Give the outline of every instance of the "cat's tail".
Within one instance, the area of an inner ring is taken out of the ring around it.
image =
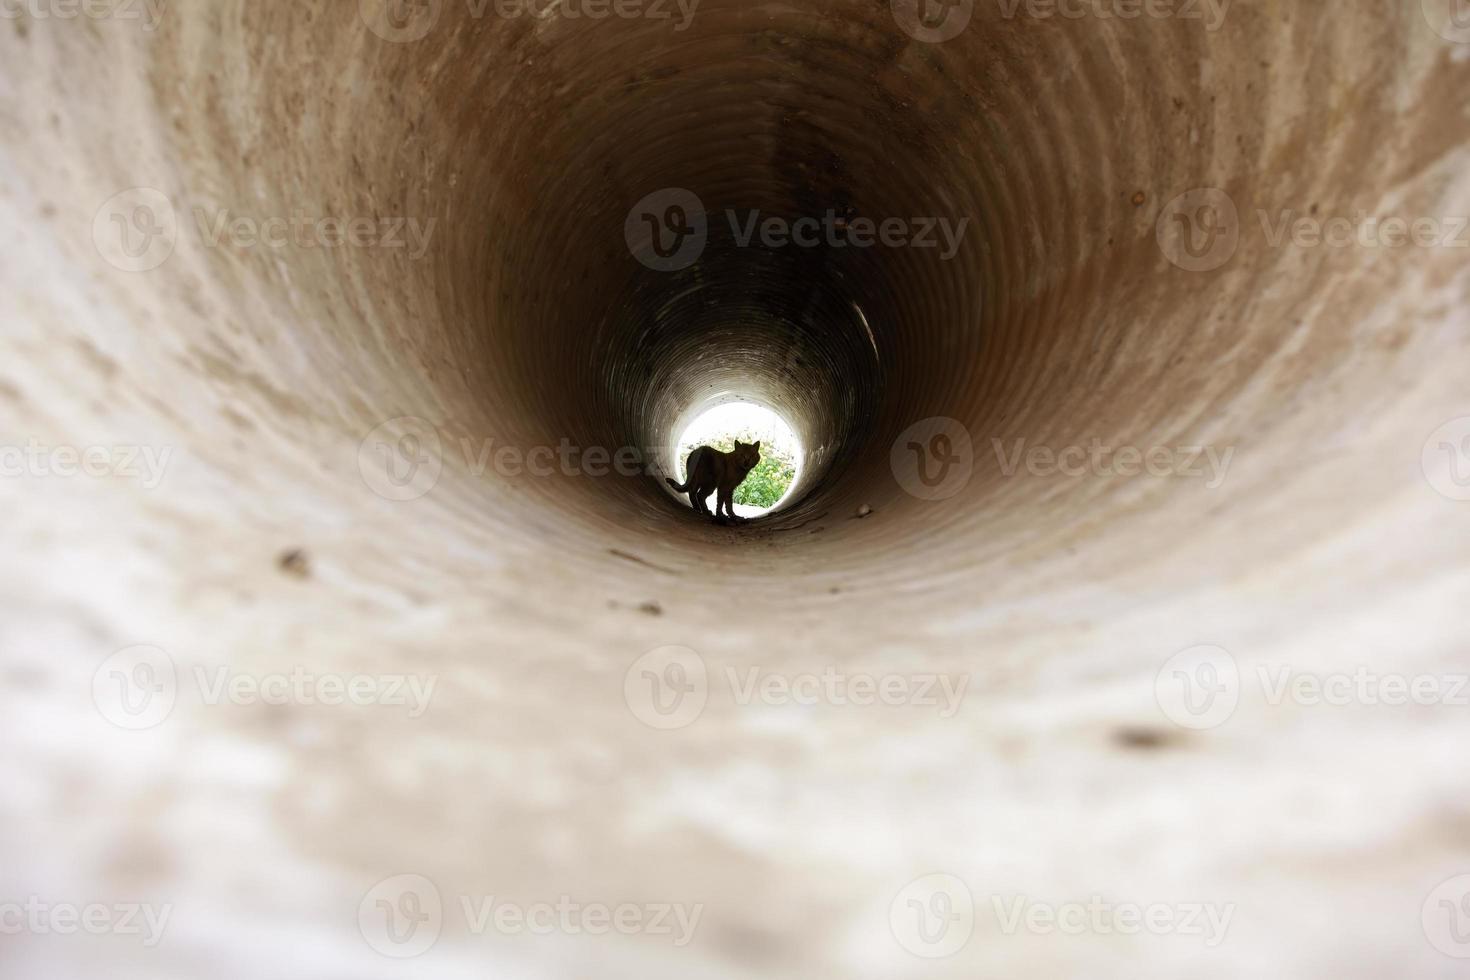
[[[688,483],[681,485],[677,483],[671,478],[666,478],[666,482],[678,492],[681,493],[687,493],[689,488]]]

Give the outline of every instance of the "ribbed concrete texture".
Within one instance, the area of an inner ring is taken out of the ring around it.
[[[3,530],[0,896],[4,977],[220,977],[1456,977],[1470,954],[1470,712],[1465,618],[1470,577],[1470,13],[1461,2],[898,0],[577,0],[529,5],[458,0],[181,0],[166,4],[25,0],[0,23],[0,426]],[[803,475],[789,507],[741,528],[703,523],[663,485],[679,430],[703,406],[741,396],[779,410],[803,439]]]

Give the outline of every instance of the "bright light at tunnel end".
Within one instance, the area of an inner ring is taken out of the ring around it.
[[[778,509],[791,500],[793,490],[800,482],[802,466],[802,445],[789,423],[775,411],[758,403],[738,400],[724,401],[698,411],[690,422],[684,426],[675,443],[671,467],[676,478],[682,481],[687,476],[685,465],[690,452],[699,446],[712,445],[722,449],[736,438],[744,442],[759,441],[762,445],[762,464],[742,486],[750,493],[752,478],[760,478],[770,471],[780,486],[780,496],[765,504],[741,503],[739,490],[735,509],[738,516],[752,518],[763,516]],[[789,479],[783,480],[767,462],[790,460]],[[764,480],[762,485],[771,486],[770,480]],[[687,502],[687,496],[679,494],[680,499]]]

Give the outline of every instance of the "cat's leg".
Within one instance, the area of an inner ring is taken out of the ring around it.
[[[725,493],[724,505],[726,512],[730,520],[735,523],[744,523],[746,519],[736,514],[733,508],[733,501],[734,487]]]

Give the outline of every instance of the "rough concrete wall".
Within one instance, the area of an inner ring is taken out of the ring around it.
[[[33,3],[0,30],[2,443],[4,760],[1,901],[170,907],[162,942],[29,928],[5,937],[4,975],[231,976],[523,976],[1446,976],[1457,975],[1435,888],[1470,869],[1465,706],[1274,703],[1263,681],[1282,671],[1448,679],[1465,670],[1466,429],[1467,263],[1470,47],[1445,2],[1237,3],[1123,20],[976,0],[966,29],[940,44],[918,38],[903,4],[700,2],[691,17],[509,17],[448,0],[387,13],[379,3],[190,0],[149,19],[63,17],[64,4]],[[638,446],[656,459],[702,400],[740,384],[791,416],[810,453],[799,501],[767,522],[732,531],[695,523],[651,474],[595,476],[580,464],[537,477],[495,460],[498,448]],[[798,217],[832,207],[863,215],[971,219],[953,258],[915,247],[777,252],[739,247],[720,229],[726,208]],[[659,933],[510,935],[466,918],[461,898],[703,906],[687,946]],[[1093,899],[1232,911],[1224,942],[1107,928],[1007,928],[1004,911]],[[749,673],[963,681],[960,705],[813,703],[740,695]],[[653,271],[629,255],[630,208],[666,187],[691,190],[712,214],[708,251],[686,268]],[[1207,447],[1225,468],[1157,476],[1007,463],[1019,439],[1027,449]],[[403,246],[257,243],[226,219],[404,219]],[[1313,244],[1280,224],[1364,215],[1439,221],[1438,242]],[[403,675],[434,688],[427,704],[322,705],[320,682]],[[404,962],[376,902],[411,911],[403,889],[442,902],[433,947]],[[1235,683],[1233,714],[1190,714],[1173,685],[1174,655],[1206,645],[1185,674]],[[917,480],[906,445],[945,434],[962,459],[938,488]],[[655,711],[644,670],[694,690],[669,717]],[[949,899],[959,917],[931,944],[908,923]],[[306,674],[309,686],[264,704],[249,683]],[[63,476],[59,446],[92,451],[99,475]],[[220,669],[248,686],[216,697]]]

